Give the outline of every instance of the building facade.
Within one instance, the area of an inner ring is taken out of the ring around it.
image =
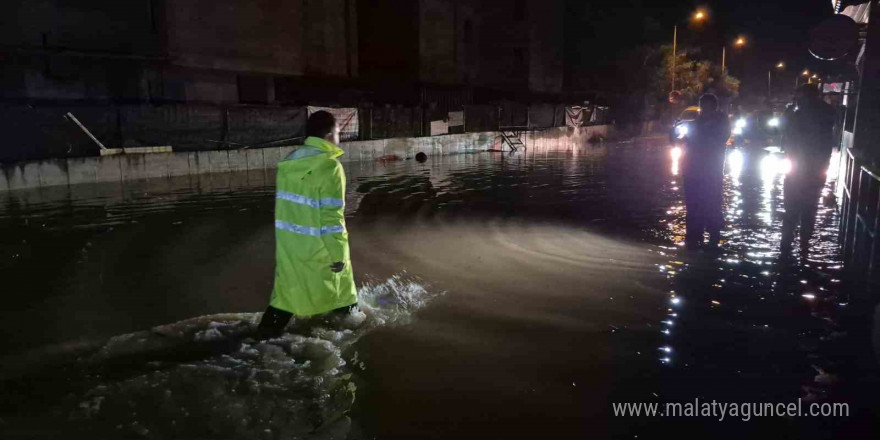
[[[0,77],[0,98],[7,100],[55,100],[216,103],[248,103],[323,102],[327,104],[366,100],[420,100],[438,90],[469,94],[475,88],[502,93],[562,93],[563,2],[465,0],[233,0],[223,2],[150,0],[113,1],[11,0],[0,28],[0,56],[5,66]]]

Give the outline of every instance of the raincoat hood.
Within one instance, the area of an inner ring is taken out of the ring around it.
[[[304,143],[304,146],[313,147],[319,149],[324,152],[330,155],[331,158],[337,158],[343,155],[344,151],[339,147],[335,144],[329,141],[322,138],[314,137],[307,137]]]

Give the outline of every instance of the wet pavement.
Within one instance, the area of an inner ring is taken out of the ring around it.
[[[684,207],[676,160],[664,142],[638,140],[599,146],[575,145],[510,154],[486,153],[432,158],[428,162],[348,163],[347,219],[365,315],[351,322],[293,328],[283,340],[267,343],[242,340],[266,303],[272,284],[274,191],[270,175],[209,175],[123,186],[75,187],[0,195],[0,276],[4,278],[6,307],[0,310],[5,394],[0,403],[0,431],[14,437],[50,437],[58,432],[162,438],[210,435],[216,438],[651,438],[659,435],[768,436],[787,438],[871,438],[876,372],[860,370],[870,349],[840,324],[850,307],[837,245],[837,214],[828,188],[810,255],[779,256],[783,171],[779,158],[760,149],[729,153],[725,184],[725,228],[720,252],[686,252],[683,247]],[[697,399],[724,402],[850,402],[850,418],[757,418],[719,422],[711,418],[614,417],[613,402],[691,402]],[[56,426],[36,426],[33,411],[43,410]],[[196,317],[190,324],[155,327]]]

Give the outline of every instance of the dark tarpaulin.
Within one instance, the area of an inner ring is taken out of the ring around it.
[[[125,146],[172,146],[176,150],[219,149],[218,145],[207,140],[222,140],[224,111],[222,107],[190,105],[134,105],[120,107],[123,137]]]
[[[417,108],[405,107],[396,107],[387,106],[383,107],[372,107],[372,116],[371,139],[377,139],[401,137],[418,137],[421,133],[421,110]]]
[[[305,136],[307,114],[306,107],[282,107],[278,108],[266,107],[240,107],[228,109],[228,140],[236,143],[253,146],[278,140]]]
[[[498,130],[498,110],[497,106],[491,105],[469,105],[465,107],[465,128],[466,132],[475,132],[494,131]]]
[[[554,114],[555,106],[552,104],[534,104],[529,107],[529,127],[538,129],[543,128],[550,128],[555,126],[555,119]]]
[[[563,127],[566,125],[565,120],[566,115],[565,111],[565,107],[561,106],[554,106],[554,127]]]
[[[3,134],[3,141],[0,147],[0,162],[12,162],[57,157],[97,155],[99,147],[71,121],[65,120],[64,115],[68,112],[72,113],[92,134],[108,148],[116,147],[119,141],[117,131],[117,115],[115,109],[109,106],[45,106],[41,107],[17,104],[0,105],[0,130]]]
[[[499,122],[502,127],[526,127],[528,123],[529,113],[529,107],[523,104],[512,102],[503,102],[500,107]]]

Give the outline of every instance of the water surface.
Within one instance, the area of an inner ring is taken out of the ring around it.
[[[265,306],[272,285],[274,188],[271,174],[207,175],[133,185],[80,186],[0,195],[0,274],[6,282],[0,324],[9,377],[21,377],[21,367],[65,353],[78,353],[79,361],[63,360],[65,382],[48,387],[8,385],[0,415],[12,435],[49,437],[65,428],[77,433],[162,438],[206,434],[222,438],[634,438],[683,429],[714,436],[766,433],[792,437],[825,436],[864,429],[872,411],[870,392],[853,397],[832,384],[840,360],[857,354],[836,320],[849,301],[839,285],[842,272],[836,241],[837,214],[831,202],[821,209],[812,254],[781,258],[778,251],[782,206],[780,167],[761,150],[735,153],[727,160],[724,243],[719,253],[687,253],[683,250],[684,208],[678,166],[664,143],[638,141],[598,146],[572,145],[508,155],[485,153],[432,158],[429,162],[348,163],[347,217],[355,272],[367,295],[364,313],[349,322],[296,326],[281,340],[261,343],[243,339]],[[613,417],[611,402],[691,401],[695,398],[732,402],[789,402],[800,398],[822,401],[853,399],[855,416],[845,420],[768,419],[727,422]],[[58,426],[37,426],[23,411],[48,407]],[[200,316],[170,327],[155,327]]]

